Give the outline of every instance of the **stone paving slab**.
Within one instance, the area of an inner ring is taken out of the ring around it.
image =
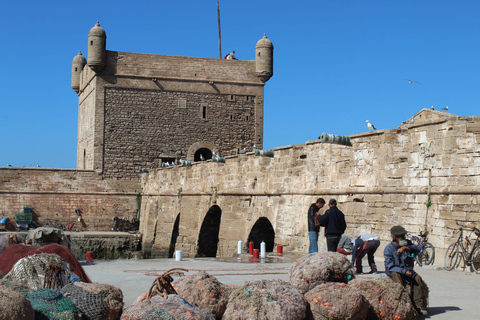
[[[288,272],[295,257],[281,259],[266,259],[273,262],[251,262],[242,258],[239,263],[237,259],[229,259],[225,260],[210,258],[195,259],[191,258],[185,258],[180,261],[172,259],[96,261],[92,264],[85,264],[84,268],[94,282],[111,284],[121,288],[124,294],[125,306],[129,306],[142,294],[148,291],[155,278],[172,268],[184,268],[190,271],[186,274],[191,274],[203,270],[215,276],[223,283],[231,285],[241,285],[250,280],[271,279],[280,279],[288,281]],[[438,267],[416,267],[415,269],[424,279],[430,287],[429,319],[480,319],[480,306],[478,302],[480,295],[480,275],[467,271],[446,271]],[[376,275],[359,275],[359,277],[380,277],[385,275],[381,273]]]

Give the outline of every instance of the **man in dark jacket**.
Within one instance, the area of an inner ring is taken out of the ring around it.
[[[428,312],[426,308],[426,300],[422,293],[426,291],[426,285],[418,274],[413,270],[414,264],[414,256],[420,252],[420,248],[412,243],[410,240],[406,240],[407,231],[401,226],[395,226],[391,228],[392,242],[386,246],[384,250],[385,264],[385,273],[393,280],[403,285],[408,283],[412,288],[412,299],[418,312],[424,315],[428,315]]]
[[[317,216],[317,219],[321,226],[325,226],[325,236],[327,240],[327,250],[332,252],[336,252],[338,244],[342,235],[346,229],[346,223],[344,214],[337,208],[337,203],[335,199],[329,199],[329,209],[322,215]]]
[[[313,253],[318,252],[318,234],[320,227],[320,225],[316,219],[316,217],[319,211],[325,204],[325,200],[322,198],[318,198],[316,202],[310,205],[308,212],[308,227],[310,244],[309,247],[309,253]]]

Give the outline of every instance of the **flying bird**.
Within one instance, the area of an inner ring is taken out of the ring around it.
[[[450,107],[447,106],[441,109],[444,111],[448,111],[448,108]]]
[[[364,121],[366,122],[369,130],[377,130],[374,126],[374,125],[369,122],[369,120]]]
[[[415,83],[421,84],[420,83],[420,82],[412,80],[406,79],[402,79],[409,82],[410,84]]]

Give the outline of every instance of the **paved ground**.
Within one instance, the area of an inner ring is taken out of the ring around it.
[[[112,284],[122,289],[126,306],[130,305],[142,294],[147,292],[155,278],[171,268],[184,268],[189,270],[188,275],[203,270],[217,277],[219,281],[228,284],[242,285],[245,281],[263,279],[280,279],[288,281],[288,272],[291,264],[298,256],[286,256],[279,258],[274,256],[268,257],[265,263],[249,262],[249,256],[243,256],[241,260],[235,258],[224,260],[210,258],[202,259],[185,258],[181,261],[170,259],[134,260],[96,261],[91,265],[85,264],[84,268],[94,282]],[[480,274],[460,271],[446,271],[436,267],[416,267],[416,271],[421,275],[430,287],[429,319],[478,319],[480,307],[479,301],[480,293]],[[384,274],[377,275],[360,275],[360,277],[379,277]]]

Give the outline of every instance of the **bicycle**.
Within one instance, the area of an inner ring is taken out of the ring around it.
[[[433,245],[427,241],[427,233],[420,232],[419,236],[409,234],[409,238],[416,246],[420,247],[420,251],[415,258],[418,265],[420,266],[433,264],[435,256],[435,249]]]
[[[445,269],[449,271],[453,269],[458,266],[460,262],[460,258],[462,258],[464,263],[464,269],[469,265],[473,271],[480,274],[480,230],[475,227],[472,228],[460,225],[457,221],[457,225],[459,225],[460,234],[456,242],[451,244],[447,249],[445,256]],[[477,237],[473,245],[472,246],[471,239],[473,232]],[[470,231],[470,235],[464,236],[464,230]]]

